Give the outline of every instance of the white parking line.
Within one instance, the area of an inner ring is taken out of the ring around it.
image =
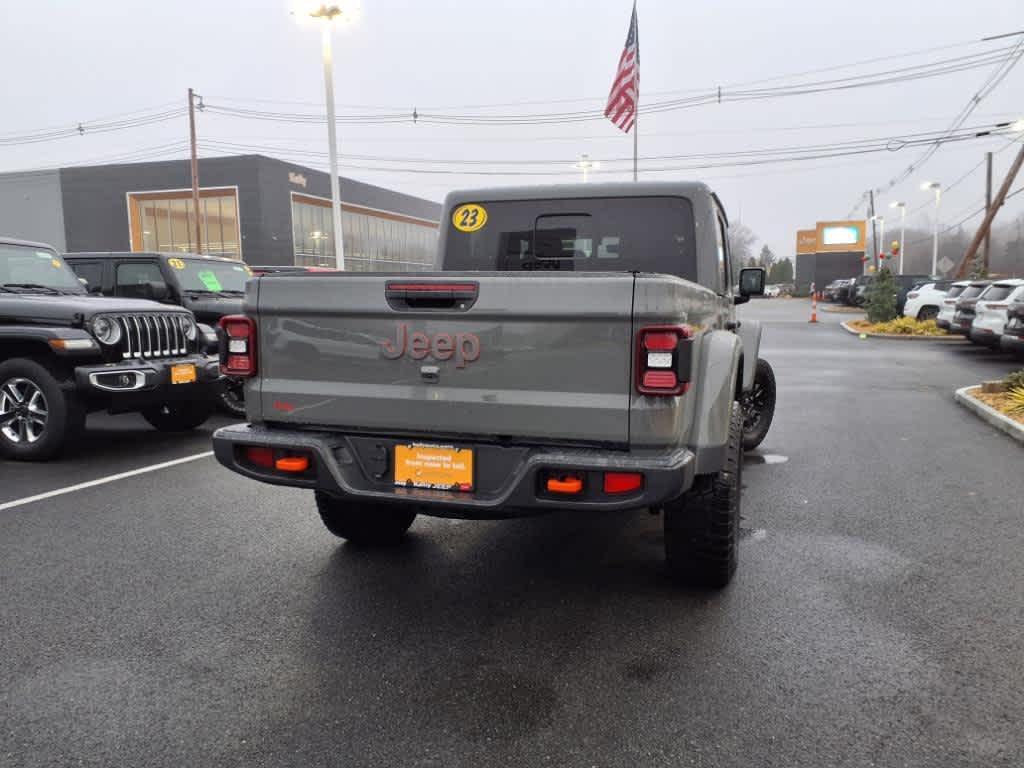
[[[0,512],[28,504],[85,489],[118,481],[127,478],[153,472],[178,465],[213,456],[213,451],[208,451],[112,475],[35,495],[7,502],[0,503]]]

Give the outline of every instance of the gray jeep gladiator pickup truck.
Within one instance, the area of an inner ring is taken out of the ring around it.
[[[735,276],[728,249],[727,219],[717,196],[700,183],[636,183],[459,191],[446,197],[436,270],[424,273],[277,274],[248,281],[243,315],[221,320],[221,368],[226,375],[247,377],[245,400],[250,423],[224,427],[214,434],[215,455],[223,465],[252,479],[313,490],[322,520],[331,532],[352,542],[378,544],[398,541],[419,513],[444,517],[496,519],[563,509],[590,511],[649,508],[663,513],[667,563],[672,574],[690,584],[723,587],[736,569],[740,508],[743,426],[740,399],[754,388],[760,329],[755,322],[736,322],[734,306],[763,291],[764,271],[747,268]]]

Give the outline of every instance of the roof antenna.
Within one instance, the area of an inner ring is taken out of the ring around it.
[[[414,124],[417,124],[418,118],[418,112],[416,107],[415,106],[412,115]]]

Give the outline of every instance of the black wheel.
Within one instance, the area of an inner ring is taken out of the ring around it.
[[[776,384],[773,370],[767,361],[760,358],[757,362],[754,379],[751,389],[742,395],[741,402],[743,417],[743,450],[752,450],[762,443],[770,428],[773,419],[776,400]]]
[[[180,432],[192,430],[206,422],[213,413],[213,404],[208,401],[181,401],[167,403],[141,411],[144,419],[156,429],[163,432]]]
[[[917,319],[920,321],[934,320],[938,315],[939,311],[938,307],[931,306],[927,306],[920,309],[917,315]]]
[[[741,505],[742,441],[742,419],[739,404],[734,402],[725,465],[715,474],[698,476],[690,491],[664,508],[664,531],[666,560],[671,576],[689,586],[721,588],[728,585],[737,567],[739,530]]]
[[[319,513],[324,524],[330,532],[355,544],[381,546],[394,544],[400,541],[417,516],[415,510],[406,506],[378,503],[351,503],[318,491],[315,495]]]
[[[24,358],[15,358],[0,364],[0,455],[6,458],[29,461],[47,460],[58,454],[73,437],[77,436],[84,426],[85,414],[72,395],[64,392],[58,379],[52,371],[35,360]]]
[[[226,381],[225,391],[218,397],[218,406],[221,411],[227,415],[236,418],[245,418],[246,414],[244,395],[244,380],[240,379],[228,378]]]

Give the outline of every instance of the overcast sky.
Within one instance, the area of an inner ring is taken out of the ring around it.
[[[209,104],[292,112],[322,111],[323,89],[318,28],[294,23],[287,0],[139,2],[126,0],[4,1],[0,29],[0,135],[69,124],[167,104],[184,105],[187,87],[194,87]],[[577,100],[495,107],[486,114],[535,113],[602,108],[624,42],[630,9],[628,0],[461,1],[363,0],[360,20],[335,34],[336,92],[340,115],[387,111],[467,113],[480,104]],[[642,102],[669,98],[659,92],[715,87],[980,39],[1024,28],[1020,0],[981,0],[953,5],[920,0],[843,2],[639,0]],[[864,137],[887,137],[945,128],[990,73],[986,68],[917,82],[771,100],[707,106],[639,117],[640,156],[675,155],[839,142]],[[450,188],[576,180],[572,164],[581,152],[602,160],[631,157],[633,141],[604,120],[583,123],[516,127],[412,125],[343,126],[338,137],[342,154],[438,160],[544,160],[543,170],[569,173],[564,177],[415,174],[402,170],[342,169],[342,174],[439,201]],[[866,188],[882,185],[924,150],[776,165],[646,174],[651,179],[693,178],[706,180],[719,192],[733,220],[742,219],[781,256],[792,255],[796,230],[820,219],[844,218]],[[182,119],[126,131],[0,149],[0,171],[89,162],[187,140],[187,121]],[[199,119],[201,155],[228,154],[202,147],[204,141],[233,142],[291,160],[288,150],[325,151],[324,126],[252,121],[205,113]],[[928,198],[918,187],[923,178],[952,182],[1007,141],[999,139],[946,146],[917,174],[880,200],[881,207],[898,198],[916,206]],[[968,126],[1024,116],[1024,70],[1022,63],[976,111]],[[984,175],[979,170],[944,197],[942,220],[952,222],[974,209],[983,198]],[[864,65],[815,77],[869,72],[985,50],[977,45]],[[605,179],[629,179],[629,162],[604,162]],[[1001,180],[1016,149],[996,155],[996,177]],[[1024,211],[1024,194],[1009,205],[1004,222]],[[931,227],[926,208],[909,225]],[[384,165],[374,161],[347,161],[353,165]],[[503,170],[484,162],[479,170]],[[306,165],[325,164],[315,156]]]

